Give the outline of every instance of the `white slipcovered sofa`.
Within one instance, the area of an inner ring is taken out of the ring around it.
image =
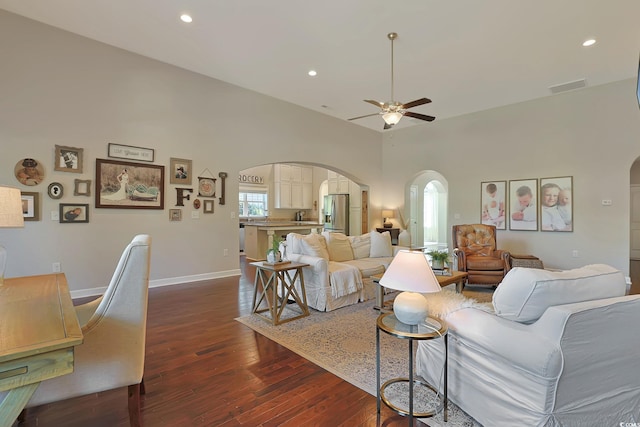
[[[503,426],[615,426],[640,422],[640,370],[637,363],[640,350],[640,295],[625,296],[626,283],[622,273],[609,266],[599,264],[562,272],[523,268],[513,268],[494,292],[492,307],[461,308],[443,316],[449,325],[448,392],[449,399],[486,427]],[[432,384],[441,384],[444,353],[442,340],[419,342],[416,372]]]
[[[375,287],[369,276],[383,273],[399,249],[404,248],[391,245],[391,237],[389,232],[379,233],[375,230],[359,236],[347,236],[342,233],[328,232],[304,235],[293,233],[287,234],[287,258],[292,261],[306,263],[311,266],[303,268],[304,280],[308,306],[320,311],[329,311],[373,298],[375,294]],[[299,280],[295,285],[300,290]]]

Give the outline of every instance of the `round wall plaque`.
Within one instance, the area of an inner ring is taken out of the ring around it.
[[[62,184],[55,182],[54,182],[49,185],[48,190],[48,194],[50,198],[55,199],[60,199],[63,195],[63,188]]]

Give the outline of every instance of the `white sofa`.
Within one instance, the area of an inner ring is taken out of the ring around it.
[[[302,268],[308,305],[318,311],[329,311],[373,298],[375,294],[375,286],[369,276],[384,272],[399,249],[403,248],[391,245],[390,232],[379,233],[375,230],[360,236],[347,236],[342,233],[328,232],[304,235],[293,233],[287,234],[287,258],[292,261],[307,263],[309,267]],[[300,290],[299,280],[295,285]]]
[[[443,316],[449,326],[448,395],[453,402],[484,426],[617,426],[640,422],[640,370],[638,364],[640,345],[640,295],[625,296],[626,283],[622,273],[608,266],[599,264],[562,272],[553,272],[537,269],[513,268],[494,292],[491,311],[480,307],[458,309]],[[432,384],[442,384],[444,350],[442,340],[420,341],[417,352],[416,372]]]

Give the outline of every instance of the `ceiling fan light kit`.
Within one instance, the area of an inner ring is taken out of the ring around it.
[[[377,115],[381,115],[385,123],[383,130],[389,129],[394,125],[398,123],[403,116],[410,117],[426,121],[433,121],[435,117],[408,111],[407,110],[414,107],[426,104],[432,101],[427,98],[421,98],[404,104],[394,101],[394,60],[393,42],[398,37],[398,33],[392,32],[387,35],[391,43],[391,100],[385,103],[374,100],[363,100],[366,102],[374,105],[380,108],[380,112],[352,118],[348,119],[349,121]]]

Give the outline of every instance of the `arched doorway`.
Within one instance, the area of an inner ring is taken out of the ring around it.
[[[434,171],[423,171],[415,176],[413,180],[407,184],[405,198],[409,202],[405,212],[407,228],[411,236],[411,246],[416,247],[424,247],[430,249],[448,249],[448,182],[442,175]]]

